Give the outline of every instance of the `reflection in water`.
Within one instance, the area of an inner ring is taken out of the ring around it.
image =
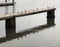
[[[8,6],[4,7],[6,8],[5,11],[6,11],[5,14],[8,14]]]
[[[5,6],[5,15],[8,14],[10,13],[8,12],[9,10],[9,6]],[[13,5],[12,8],[12,13],[15,13],[15,5]]]
[[[23,31],[22,31],[18,33],[16,33],[16,31],[15,27],[13,28],[7,29],[6,27],[6,37],[0,38],[0,43],[1,43],[12,40],[17,38],[18,40],[19,37],[23,38],[21,37],[27,36],[27,34],[35,33],[41,30],[44,30],[45,28],[49,28],[53,26],[55,26],[54,19],[55,18],[49,19],[47,17],[47,24],[46,24],[36,27]]]

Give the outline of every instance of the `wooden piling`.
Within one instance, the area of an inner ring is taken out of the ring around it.
[[[48,26],[55,25],[55,18],[47,18],[47,24]]]
[[[15,17],[8,19],[7,18],[5,22],[6,24],[6,29],[11,28],[15,28]]]
[[[13,27],[9,28],[6,28],[6,38],[11,39],[9,38],[13,38],[16,34],[16,27],[12,28]]]
[[[52,10],[47,11],[47,18],[55,18],[55,10],[54,9]]]

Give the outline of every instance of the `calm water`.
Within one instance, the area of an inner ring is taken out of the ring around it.
[[[5,26],[6,28],[5,24],[5,20],[1,20],[0,23],[0,47],[60,47],[60,21],[59,23],[60,17],[60,12],[59,14],[60,10],[60,5],[59,7],[60,3],[59,0],[52,0],[54,1],[50,0],[45,0],[47,1],[41,0],[22,0],[18,1],[20,0],[15,0],[16,2],[15,6],[0,7],[0,16],[3,15],[13,13],[17,13],[15,12],[26,10],[24,9],[28,10],[33,8],[33,9],[37,8],[41,8],[49,6],[53,6],[54,5],[57,9],[55,15],[56,16],[55,19],[47,19],[46,16],[47,16],[46,12],[44,13],[36,14],[24,17],[17,17],[16,20],[16,29],[11,28],[13,29],[6,29]],[[3,1],[1,0],[1,2],[5,2]]]

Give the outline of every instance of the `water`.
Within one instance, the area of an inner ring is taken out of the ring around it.
[[[3,15],[13,13],[17,13],[15,12],[26,10],[24,9],[28,10],[34,8],[32,9],[38,8],[42,8],[48,6],[53,6],[54,5],[55,6],[57,10],[54,12],[56,12],[55,15],[55,19],[47,19],[46,16],[47,16],[46,12],[44,13],[36,14],[28,16],[22,17],[17,17],[16,20],[16,29],[11,28],[13,29],[6,29],[5,22],[5,20],[1,20],[0,23],[0,47],[60,47],[60,28],[59,30],[60,26],[60,21],[59,23],[60,17],[60,13],[59,15],[60,9],[60,5],[59,7],[60,3],[59,0],[52,0],[54,1],[50,0],[45,0],[47,1],[41,0],[22,0],[18,1],[20,0],[14,0],[18,3],[14,4],[16,5],[14,6],[0,7],[0,16]]]

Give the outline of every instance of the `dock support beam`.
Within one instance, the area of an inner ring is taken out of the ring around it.
[[[48,26],[55,25],[55,18],[47,18],[47,24]]]
[[[6,19],[6,29],[15,28],[15,17],[8,19]]]
[[[13,38],[14,35],[15,37],[16,32],[16,28],[15,21],[15,17],[9,19],[6,19],[5,24],[6,22],[6,37],[9,38]]]
[[[55,10],[50,10],[48,11],[47,12],[47,18],[55,18]]]
[[[15,27],[13,28],[6,28],[6,38],[12,38],[16,35],[16,31]]]

